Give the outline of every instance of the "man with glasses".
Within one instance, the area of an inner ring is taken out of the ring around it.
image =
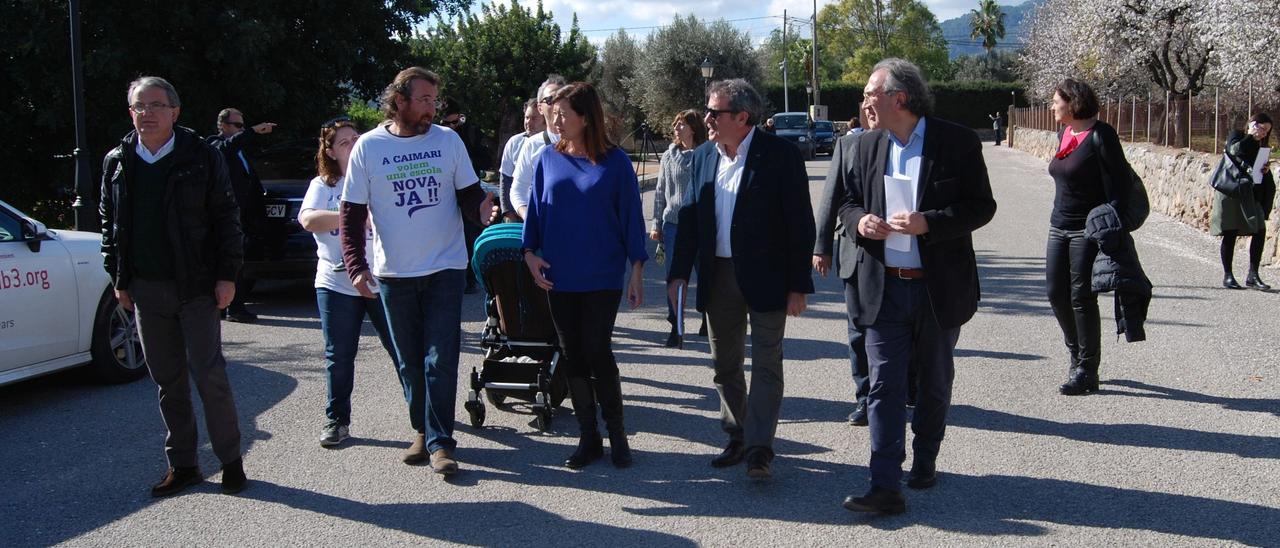
[[[180,111],[179,96],[171,84],[162,78],[147,76],[131,82],[126,96],[135,130],[105,157],[100,206],[104,263],[114,285],[116,297],[126,310],[134,310],[150,375],[159,388],[159,406],[167,432],[165,451],[169,467],[162,481],[151,489],[152,497],[170,496],[204,480],[197,463],[198,434],[189,385],[193,380],[200,395],[213,452],[222,463],[222,491],[229,494],[241,491],[247,483],[242,464],[238,418],[221,348],[219,310],[227,308],[235,294],[235,280],[243,261],[243,243],[238,210],[223,157],[190,129],[174,126]]]
[[[962,326],[975,314],[980,291],[971,233],[991,221],[996,210],[978,136],[973,130],[932,116],[933,97],[918,66],[893,57],[877,63],[866,85],[864,110],[879,128],[865,132],[857,139],[855,165],[843,171],[846,199],[840,210],[840,221],[857,248],[855,288],[846,292],[849,321],[863,328],[871,382],[868,398],[870,441],[870,490],[863,496],[848,495],[843,504],[850,511],[896,514],[907,510],[900,486],[904,457],[909,365],[917,370],[918,396],[913,418],[913,463],[905,484],[911,489],[927,489],[938,483],[935,462],[943,439],[954,374],[953,352]]]
[[[768,132],[755,130],[764,107],[760,95],[743,79],[717,81],[710,86],[705,118],[710,140],[694,151],[690,197],[680,208],[676,243],[668,275],[668,299],[679,304],[696,261],[699,271],[696,308],[707,315],[715,384],[720,397],[722,427],[730,439],[724,450],[710,462],[713,467],[729,467],[747,459],[747,476],[760,481],[771,477],[772,447],[784,391],[782,346],[787,316],[798,316],[806,309],[806,295],[815,291],[810,273],[810,254],[816,237],[805,164],[796,146]],[[749,323],[753,366],[749,396],[744,373],[745,347]]]
[[[458,471],[453,434],[461,333],[461,309],[467,256],[462,219],[486,226],[497,216],[492,195],[482,190],[461,139],[453,131],[432,124],[438,107],[439,76],[425,68],[413,67],[399,72],[380,98],[386,122],[361,136],[350,154],[340,209],[340,235],[344,264],[355,288],[366,298],[375,298],[370,285],[376,283],[385,309],[415,438],[402,460],[409,465],[429,461],[434,472],[448,476]],[[371,263],[365,256],[366,219],[374,225],[373,254]]]
[[[234,194],[240,209],[241,226],[246,238],[245,249],[246,257],[251,260],[261,259],[261,240],[265,222],[264,188],[245,151],[258,147],[256,136],[270,134],[278,124],[266,122],[257,124],[246,130],[242,112],[234,108],[224,108],[217,116],[218,133],[207,138],[207,142],[222,153],[229,173]],[[225,312],[226,319],[233,322],[254,323],[258,316],[247,309],[244,302],[252,288],[252,280],[245,280],[242,275],[237,281],[236,297]]]
[[[516,160],[510,195],[512,210],[520,219],[524,218],[531,195],[535,170],[543,147],[557,143],[560,138],[553,125],[550,99],[557,90],[567,84],[566,80],[559,74],[549,74],[547,78],[540,86],[537,93],[538,109],[544,119],[544,129],[542,133],[526,139]]]

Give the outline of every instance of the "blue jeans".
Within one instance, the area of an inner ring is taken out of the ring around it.
[[[398,360],[401,380],[409,410],[410,422],[415,431],[426,434],[428,452],[457,447],[453,437],[461,331],[461,307],[463,296],[465,269],[449,269],[425,276],[408,278],[377,278],[381,288],[381,295]]]
[[[366,315],[374,327],[383,346],[391,357],[394,371],[396,364],[396,356],[387,325],[385,313],[380,300],[348,295],[325,288],[316,288],[317,299],[325,348],[324,352],[327,375],[327,401],[326,414],[331,424],[350,425],[351,397],[354,383],[355,361],[363,324]]]
[[[950,404],[954,371],[953,353],[961,328],[942,329],[935,320],[925,280],[904,280],[885,275],[881,308],[874,323],[866,328],[865,341],[871,380],[868,408],[871,449],[870,470],[872,486],[899,492],[905,451],[906,400],[908,387],[908,366],[914,362],[918,377],[918,400],[912,420],[914,467],[932,469],[945,433],[946,415]]]

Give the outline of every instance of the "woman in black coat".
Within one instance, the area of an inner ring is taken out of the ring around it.
[[[1087,84],[1068,78],[1056,87],[1052,107],[1056,120],[1065,126],[1061,135],[1059,151],[1049,165],[1048,172],[1054,178],[1056,192],[1050,222],[1046,258],[1046,280],[1050,304],[1061,329],[1070,355],[1068,381],[1059,387],[1062,395],[1078,395],[1097,390],[1101,343],[1101,325],[1097,297],[1091,286],[1092,270],[1098,251],[1097,243],[1085,237],[1086,221],[1090,212],[1099,205],[1109,203],[1119,212],[1127,211],[1131,172],[1114,127],[1096,119],[1099,102],[1094,92]]]
[[[1258,270],[1264,243],[1266,239],[1266,221],[1272,208],[1277,187],[1268,165],[1263,170],[1262,183],[1254,186],[1252,195],[1241,198],[1231,197],[1215,191],[1211,219],[1211,235],[1222,236],[1220,255],[1224,273],[1223,286],[1230,289],[1243,289],[1233,276],[1232,264],[1237,236],[1250,235],[1249,268],[1245,286],[1265,291],[1271,288],[1259,278]],[[1244,169],[1252,170],[1261,147],[1267,147],[1272,128],[1272,120],[1267,113],[1259,113],[1250,118],[1246,134],[1235,130],[1228,139],[1225,148],[1227,159]]]

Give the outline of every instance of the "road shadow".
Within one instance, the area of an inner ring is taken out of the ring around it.
[[[692,541],[672,534],[569,519],[522,502],[508,501],[461,503],[368,503],[266,482],[256,482],[241,495],[246,498],[403,532],[435,541],[484,546],[544,545],[579,545],[587,543],[603,546],[695,546]]]
[[[1280,458],[1280,438],[1264,436],[1200,431],[1173,427],[1145,424],[1112,424],[1068,423],[1017,415],[965,405],[952,405],[948,414],[948,425],[998,432],[1055,436],[1076,441],[1113,445],[1195,452],[1209,452],[1238,455],[1242,457],[1272,459]],[[1101,392],[1092,397],[1103,397],[1107,393]]]
[[[1037,256],[1031,257],[1003,256],[990,251],[978,250],[977,254],[979,275],[982,292],[979,307],[986,312],[1009,315],[1029,315],[1040,316],[1053,314],[1048,302],[1045,279],[1044,257]]]
[[[1010,352],[995,351],[974,349],[956,348],[953,353],[954,357],[959,358],[969,357],[999,360],[1028,361],[1037,361],[1049,359],[1045,356]]]
[[[1128,388],[1137,391],[1112,391],[1112,393],[1131,397],[1164,399],[1213,405],[1219,406],[1226,410],[1247,412],[1266,413],[1280,417],[1280,399],[1252,398],[1230,398],[1158,386],[1133,380],[1117,379],[1103,382],[1107,385]]]
[[[4,447],[6,470],[0,477],[0,528],[3,545],[48,545],[66,541],[144,509],[156,500],[149,497],[149,487],[161,479],[166,465],[163,451],[165,431],[159,412],[155,386],[148,378],[124,385],[100,386],[84,383],[73,375],[60,375],[5,387],[0,393],[0,447]],[[271,434],[257,428],[257,417],[283,400],[296,388],[298,381],[289,374],[254,365],[229,362],[228,371],[238,409],[243,451],[248,452],[256,442],[271,438]],[[209,445],[198,397],[193,396],[200,433],[199,457],[205,477],[217,476],[220,466]],[[208,483],[196,488],[214,492],[218,487]],[[269,362],[265,355],[255,363]]]

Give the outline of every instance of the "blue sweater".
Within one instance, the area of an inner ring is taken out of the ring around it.
[[[627,265],[647,259],[643,214],[638,182],[628,156],[619,148],[610,149],[599,164],[592,164],[588,159],[566,155],[549,146],[542,153],[534,174],[533,186],[523,231],[523,247],[537,251],[550,266],[545,272],[555,291],[578,292],[622,289]]]

